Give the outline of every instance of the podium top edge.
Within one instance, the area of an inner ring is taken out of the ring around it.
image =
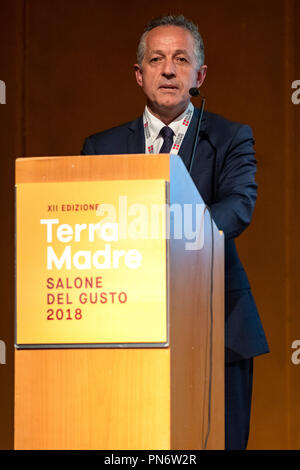
[[[44,161],[47,160],[63,158],[97,158],[125,157],[139,157],[143,158],[156,157],[164,158],[169,157],[177,157],[179,156],[171,153],[167,154],[163,153],[155,154],[149,154],[142,153],[138,154],[106,154],[84,155],[53,155],[35,156],[17,157],[14,162],[36,161],[40,160]]]
[[[15,162],[15,183],[66,181],[81,181],[128,179],[164,179],[170,182],[170,154],[144,154],[94,155],[49,156],[21,157],[17,158]]]

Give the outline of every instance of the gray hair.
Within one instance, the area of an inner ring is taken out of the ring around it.
[[[147,25],[141,37],[138,45],[137,54],[137,60],[140,67],[141,67],[145,52],[146,44],[146,37],[149,31],[159,26],[178,26],[186,29],[192,34],[194,41],[194,52],[197,63],[197,67],[200,68],[200,66],[204,64],[204,45],[203,40],[198,30],[198,27],[191,21],[187,19],[182,15],[170,15],[166,16],[163,16],[152,19]]]

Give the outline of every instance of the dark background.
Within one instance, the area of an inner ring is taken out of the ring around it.
[[[300,449],[300,367],[291,363],[291,343],[300,337],[299,259],[300,145],[300,106],[292,103],[292,82],[300,78],[300,0],[215,0],[211,2],[201,0],[186,2],[175,0],[148,1],[142,0],[105,2],[98,0],[0,0],[0,79],[6,83],[6,105],[0,105],[1,207],[1,272],[0,340],[5,341],[7,349],[6,365],[0,365],[0,449],[13,448],[13,338],[14,316],[14,160],[20,156],[63,155],[79,154],[84,138],[91,133],[131,120],[140,115],[144,106],[144,98],[134,79],[133,67],[137,42],[145,24],[151,17],[171,13],[182,13],[198,24],[205,42],[208,73],[203,89],[208,110],[221,114],[231,119],[251,125],[255,134],[258,168],[259,196],[252,225],[238,240],[239,251],[246,267],[272,352],[256,359],[254,365],[254,394],[249,449]]]

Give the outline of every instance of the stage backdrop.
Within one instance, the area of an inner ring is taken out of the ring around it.
[[[252,225],[238,240],[238,245],[249,276],[272,352],[255,360],[253,404],[249,449],[300,449],[300,406],[298,396],[300,384],[300,366],[295,341],[300,339],[299,261],[300,152],[299,141],[300,121],[300,95],[295,88],[300,77],[300,2],[295,0],[241,0],[190,1],[186,7],[178,0],[154,2],[143,0],[104,2],[96,0],[0,0],[0,108],[1,190],[1,300],[0,333],[1,358],[0,371],[0,448],[8,449],[13,447],[13,342],[14,308],[14,159],[19,156],[62,155],[79,154],[84,138],[91,133],[131,120],[142,113],[144,98],[134,79],[133,66],[137,41],[145,24],[151,17],[171,12],[182,13],[199,24],[206,46],[207,80],[203,87],[208,109],[234,120],[250,124],[255,134],[258,168],[259,197]]]

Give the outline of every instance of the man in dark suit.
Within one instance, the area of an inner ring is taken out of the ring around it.
[[[225,233],[225,374],[225,428],[226,449],[245,449],[248,441],[251,402],[253,357],[268,352],[268,346],[251,292],[249,282],[236,250],[234,240],[250,223],[256,199],[257,186],[255,182],[256,161],[254,157],[252,130],[248,126],[233,122],[211,113],[204,112],[191,176],[205,203],[209,206],[215,223]],[[146,94],[147,104],[143,116],[131,122],[88,137],[85,141],[82,154],[114,154],[171,152],[179,154],[185,164],[189,168],[199,111],[190,104],[190,88],[200,88],[205,78],[207,68],[204,64],[204,53],[203,42],[196,26],[182,16],[167,16],[150,21],[140,41],[138,51],[138,62],[135,66],[136,81]]]

